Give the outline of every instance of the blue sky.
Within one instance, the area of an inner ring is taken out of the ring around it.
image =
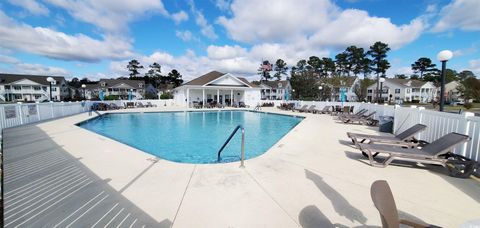
[[[110,78],[127,75],[126,64],[131,59],[136,58],[146,67],[154,62],[161,63],[163,74],[177,68],[187,81],[211,70],[228,72],[256,79],[256,70],[263,59],[273,61],[280,57],[290,65],[310,56],[331,57],[351,45],[367,48],[376,41],[388,43],[393,50],[387,55],[391,65],[387,75],[402,73],[411,74],[410,64],[421,57],[429,57],[439,66],[436,55],[440,50],[448,49],[454,52],[454,57],[447,66],[458,71],[471,70],[480,76],[480,1],[476,0],[322,0],[284,0],[280,1],[232,0],[136,0],[5,0],[0,3],[0,72],[16,73],[64,75],[68,77]]]

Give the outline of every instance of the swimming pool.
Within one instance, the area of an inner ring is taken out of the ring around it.
[[[260,155],[264,153],[300,122],[303,118],[299,117],[248,111],[212,111],[196,112],[115,113],[106,114],[78,124],[81,127],[113,139],[164,159],[176,162],[197,164],[206,163],[217,163],[217,152],[237,125],[242,125],[245,129],[245,158],[249,159]],[[221,156],[221,162],[231,162],[240,160],[241,132],[239,131],[225,148]]]

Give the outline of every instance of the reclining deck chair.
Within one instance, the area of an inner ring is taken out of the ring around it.
[[[451,149],[460,144],[470,140],[469,136],[453,132],[438,139],[431,143],[426,145],[420,149],[416,148],[404,148],[396,146],[381,144],[358,144],[361,151],[367,154],[371,165],[377,167],[385,167],[395,160],[400,160],[409,161],[427,164],[435,164],[440,165],[446,168],[451,176],[465,178],[470,176],[474,172],[477,165],[475,161],[472,161],[462,156],[451,153]],[[381,163],[375,162],[373,153],[388,154],[388,157]]]

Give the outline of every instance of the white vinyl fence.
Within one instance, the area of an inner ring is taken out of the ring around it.
[[[0,105],[0,130],[5,128],[17,126],[41,121],[51,119],[67,116],[84,112],[89,110],[90,106],[90,102],[51,102],[47,103],[28,103],[6,104]]]
[[[167,100],[123,100],[101,101],[68,102],[31,103],[4,104],[0,105],[0,130],[7,128],[41,121],[63,117],[89,111],[92,104],[97,103],[114,103],[123,108],[127,102],[135,102],[133,103],[141,102],[144,106],[149,102],[157,107],[172,106],[175,104],[172,98]]]
[[[455,132],[468,135],[472,138],[469,142],[456,147],[453,152],[461,155],[476,161],[480,161],[480,117],[475,117],[473,113],[468,112],[461,114],[449,113],[436,111],[414,106],[410,107],[403,107],[397,106],[355,102],[344,102],[342,106],[355,106],[354,112],[363,109],[367,109],[369,113],[375,111],[374,119],[378,120],[380,116],[394,116],[394,133],[397,134],[418,123],[423,124],[427,126],[426,130],[420,133],[416,137],[417,139],[431,142],[451,132]],[[305,101],[289,100],[291,101],[273,101],[265,100],[260,103],[274,103],[274,106],[279,106],[283,103],[295,103],[296,107],[300,107],[304,105],[315,105],[316,109],[320,110],[327,106],[333,106],[342,105],[341,102]]]
[[[453,152],[461,155],[476,161],[480,161],[480,117],[475,117],[473,113],[468,112],[461,114],[447,113],[430,110],[426,110],[422,107],[418,108],[414,106],[412,107],[396,107],[394,113],[394,133],[399,133],[418,123],[423,124],[427,126],[426,130],[418,134],[417,138],[424,141],[431,142],[451,132],[455,132],[468,135],[472,138],[469,142],[455,148]]]

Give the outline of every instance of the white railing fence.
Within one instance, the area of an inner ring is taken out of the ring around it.
[[[5,104],[0,105],[0,130],[11,127],[52,119],[63,117],[89,111],[92,104],[97,103],[108,103],[106,104],[114,103],[121,107],[125,107],[126,102],[133,102],[135,103],[140,102],[145,106],[148,102],[158,107],[173,106],[175,105],[173,99],[169,99],[167,100],[123,100],[101,101],[68,102],[59,102],[37,103],[27,103]]]
[[[480,161],[480,117],[475,117],[473,113],[468,112],[461,114],[447,113],[430,110],[426,110],[422,107],[418,108],[414,106],[410,107],[397,107],[394,110],[394,133],[397,134],[418,123],[423,124],[427,126],[426,130],[416,135],[417,139],[431,142],[451,132],[455,132],[471,136],[471,140],[467,143],[458,146],[452,151],[455,153],[466,157],[476,161]]]
[[[5,128],[17,126],[41,121],[51,119],[72,115],[87,111],[90,109],[91,102],[60,102],[38,103],[26,103],[8,104],[0,105],[0,130]]]

